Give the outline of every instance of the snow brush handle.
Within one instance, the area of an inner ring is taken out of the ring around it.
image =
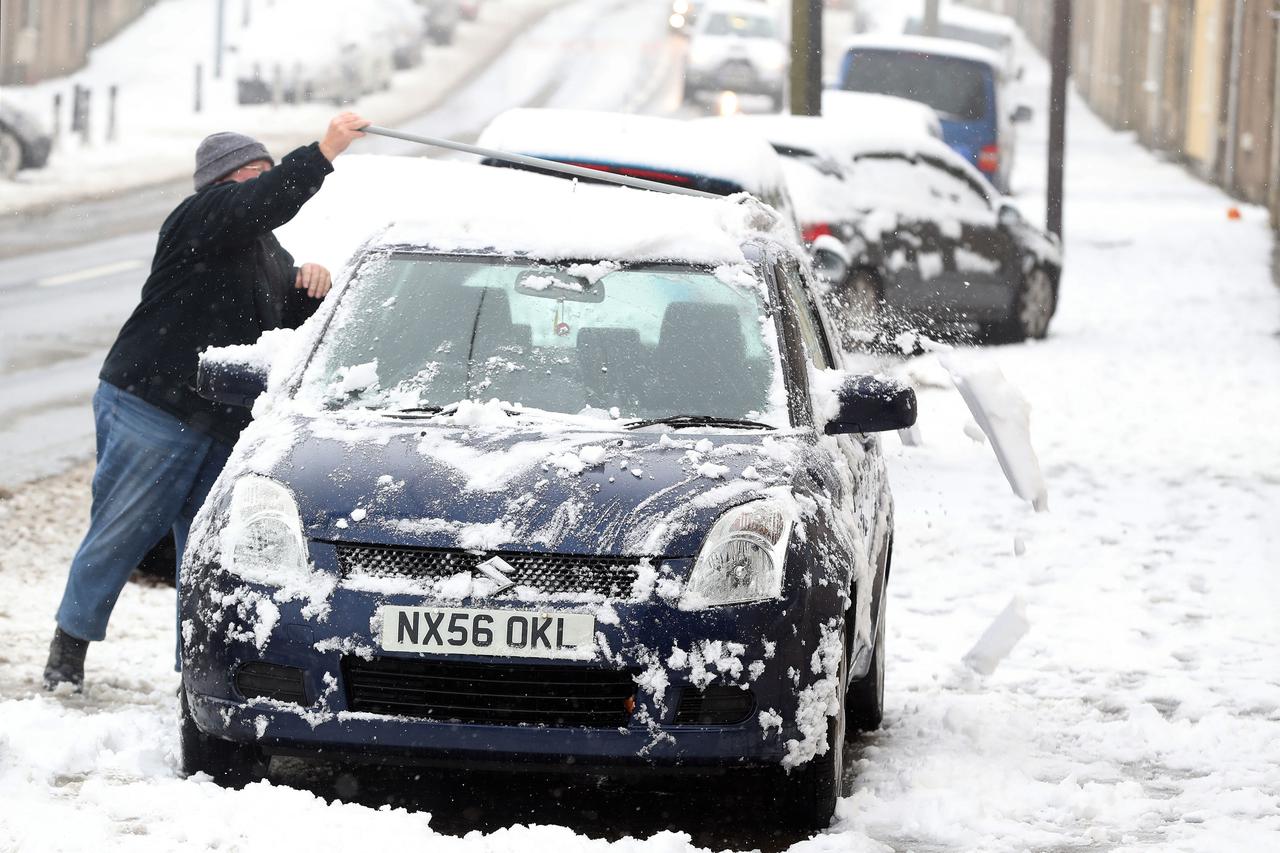
[[[416,135],[375,125],[370,125],[360,129],[366,133],[476,155],[486,158],[598,182],[609,183],[638,189],[710,199],[719,199],[723,197],[711,193],[613,173],[600,170],[581,167],[546,159],[471,145],[446,139]]]

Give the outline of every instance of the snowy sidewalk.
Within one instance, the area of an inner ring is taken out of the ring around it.
[[[1276,506],[1280,506],[1280,337],[1280,296],[1268,277],[1272,239],[1261,209],[1228,221],[1229,199],[1104,126],[1075,100],[1069,126],[1067,265],[1060,311],[1048,341],[988,352],[1032,403],[1032,430],[1049,486],[1050,512],[1036,515],[1012,496],[985,446],[967,435],[968,414],[933,357],[907,364],[920,385],[922,448],[886,440],[897,508],[897,536],[890,588],[886,725],[855,748],[851,788],[831,832],[793,846],[797,851],[1273,850],[1280,833],[1280,586]],[[86,696],[49,698],[38,691],[38,676],[65,570],[88,508],[87,471],[81,468],[0,502],[0,771],[0,849],[326,848],[410,844],[435,850],[633,850],[673,853],[700,846],[758,848],[771,840],[709,842],[655,829],[648,840],[601,841],[555,826],[517,826],[488,833],[444,834],[430,815],[327,800],[308,791],[266,782],[237,793],[177,777],[171,591],[130,586],[113,619],[111,639],[90,651]],[[969,672],[960,659],[1015,594],[1025,601],[1032,629],[990,677]],[[1039,119],[1022,138],[1018,182],[1030,212],[1042,194],[1045,104],[1033,102]],[[1028,65],[1027,93],[1044,92],[1047,71],[1038,59]]]
[[[87,67],[71,75],[26,87],[6,87],[5,96],[48,123],[54,94],[62,93],[65,113],[73,82],[94,89],[93,140],[85,147],[67,133],[45,169],[21,171],[13,182],[0,182],[0,217],[19,215],[82,199],[101,197],[144,186],[191,176],[194,147],[207,134],[234,127],[259,137],[278,155],[318,137],[337,108],[327,104],[240,106],[236,101],[235,55],[228,55],[222,80],[213,80],[209,61],[205,62],[204,110],[194,113],[194,64],[211,53],[214,7],[206,0],[163,0],[114,38],[94,49]],[[461,25],[451,46],[424,45],[422,64],[396,73],[390,90],[365,96],[349,107],[380,124],[393,126],[426,112],[487,65],[517,36],[548,12],[569,0],[506,0],[486,6],[477,23]],[[119,85],[119,139],[109,144],[101,137],[106,124],[106,90],[109,85]],[[243,35],[228,11],[228,39],[232,44]]]

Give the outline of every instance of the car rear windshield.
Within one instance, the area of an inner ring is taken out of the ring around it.
[[[303,394],[319,399],[325,407],[394,410],[441,407],[463,400],[491,400],[558,413],[644,418],[691,414],[787,423],[775,328],[763,301],[763,288],[746,265],[718,271],[667,265],[621,267],[615,264],[546,264],[525,259],[396,253],[366,261],[349,288],[304,377]]]
[[[745,38],[777,38],[777,27],[770,17],[759,15],[747,15],[722,12],[712,13],[708,20],[705,33],[712,36],[725,36],[734,35]]]
[[[880,50],[852,50],[847,57],[842,86],[845,90],[898,96],[923,103],[947,117],[971,121],[983,119],[990,114],[987,83],[991,73],[985,65],[967,60],[921,53]]]

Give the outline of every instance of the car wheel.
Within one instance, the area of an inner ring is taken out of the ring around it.
[[[814,757],[784,777],[779,801],[782,811],[782,820],[788,827],[809,831],[826,829],[830,825],[837,802],[842,793],[844,771],[845,713],[843,706],[836,715],[828,717],[828,751],[823,755]],[[841,658],[837,688],[843,704],[848,678],[848,657],[846,649]]]
[[[0,178],[7,179],[12,179],[22,165],[22,149],[19,140],[9,131],[0,129]]]
[[[1005,321],[983,327],[985,340],[995,343],[1015,343],[1030,339],[1044,339],[1047,335],[1049,324],[1056,308],[1056,286],[1050,274],[1042,268],[1035,267],[1025,274],[1015,295],[1010,317]]]
[[[846,705],[846,736],[850,737],[855,733],[873,731],[880,727],[883,720],[885,663],[886,659],[886,635],[887,585],[882,592],[871,666],[864,677],[850,685]]]
[[[200,731],[191,714],[185,689],[180,691],[180,742],[183,773],[188,776],[200,772],[208,774],[222,787],[238,788],[266,777],[267,766],[259,750],[252,745],[229,741],[207,735]]]

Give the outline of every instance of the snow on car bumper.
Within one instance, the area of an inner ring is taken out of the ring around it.
[[[203,575],[211,581],[198,591],[184,589],[183,620],[192,620],[184,651],[184,683],[196,722],[204,732],[231,740],[256,741],[268,752],[338,754],[408,763],[486,762],[537,765],[695,767],[778,765],[787,751],[787,741],[803,737],[795,726],[800,692],[816,678],[809,665],[818,639],[792,627],[820,621],[797,618],[809,602],[774,602],[685,613],[663,600],[610,605],[618,620],[597,618],[597,656],[591,661],[555,661],[555,665],[624,674],[620,680],[633,687],[634,711],[620,710],[616,725],[588,727],[545,724],[493,724],[441,721],[408,714],[373,713],[355,708],[349,669],[363,661],[440,661],[499,666],[513,661],[460,655],[419,655],[382,651],[375,631],[376,615],[384,605],[419,605],[412,596],[378,594],[337,586],[325,619],[307,619],[301,601],[279,603],[279,615],[267,629],[245,623],[233,608],[212,622],[195,615],[209,610],[204,602],[270,595],[271,590],[247,584],[214,568]],[[755,701],[738,721],[712,725],[677,723],[682,701],[709,686],[747,689]],[[263,662],[300,670],[305,699],[300,704],[243,696],[237,688],[236,673],[248,662]],[[532,609],[527,603],[487,601],[481,606]],[[583,605],[557,605],[566,612],[581,612]]]

